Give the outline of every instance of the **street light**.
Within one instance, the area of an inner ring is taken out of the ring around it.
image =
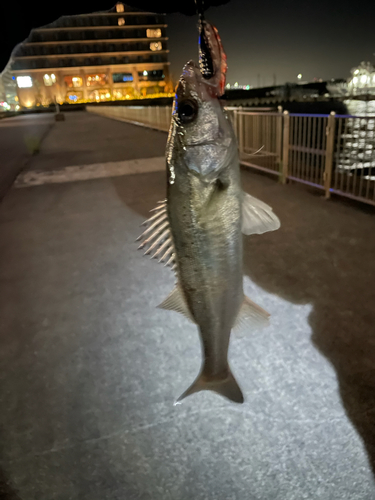
[[[302,74],[301,73],[297,75],[298,80],[301,80],[302,78]]]

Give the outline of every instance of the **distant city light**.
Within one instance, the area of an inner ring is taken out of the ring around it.
[[[246,90],[249,90],[250,89],[250,85],[247,85],[246,88]]]
[[[354,71],[354,75],[357,75],[359,73],[359,69],[357,69]]]
[[[230,87],[230,83],[227,83],[226,86],[227,89],[231,88]]]
[[[362,75],[360,79],[361,83],[367,83],[367,75]]]
[[[106,93],[106,98],[110,98],[110,93]]]
[[[297,77],[300,81],[302,78],[302,74],[301,73],[297,75]]]
[[[238,87],[238,82],[235,82],[234,87]]]
[[[149,75],[148,74],[148,73],[145,69],[143,72],[144,77],[145,76]]]
[[[32,80],[30,76],[18,76],[16,80],[17,80],[17,84],[19,88],[28,88],[32,87]]]
[[[56,79],[55,74],[51,74],[51,79],[54,84],[56,81]]]

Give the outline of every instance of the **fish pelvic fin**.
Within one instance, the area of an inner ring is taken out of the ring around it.
[[[233,402],[241,404],[244,402],[244,396],[228,365],[227,373],[225,377],[210,377],[201,372],[194,382],[177,400],[175,404],[179,404],[187,397],[195,393],[205,390],[210,390],[217,393]]]

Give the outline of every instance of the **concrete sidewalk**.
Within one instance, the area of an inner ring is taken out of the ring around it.
[[[176,407],[172,403],[194,379],[200,367],[200,348],[196,328],[180,315],[154,308],[171,290],[175,279],[171,271],[135,251],[140,222],[165,194],[165,171],[132,173],[128,161],[137,159],[139,168],[153,157],[160,169],[167,135],[84,113],[70,113],[66,122],[56,123],[30,167],[37,179],[49,171],[44,184],[10,190],[0,207],[0,299],[2,315],[0,341],[0,490],[3,499],[40,500],[167,500],[302,500],[369,500],[375,497],[372,469],[375,463],[375,424],[374,259],[375,241],[373,210],[340,201],[325,202],[318,194],[293,186],[280,186],[273,179],[243,171],[244,190],[272,205],[283,225],[279,231],[245,239],[245,292],[272,315],[270,327],[231,342],[230,362],[247,400],[243,406],[231,404],[213,393],[198,393]],[[121,175],[74,181],[68,168],[109,163],[123,169]],[[48,181],[65,172],[64,183]]]

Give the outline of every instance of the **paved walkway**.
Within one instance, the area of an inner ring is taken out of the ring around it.
[[[283,223],[280,231],[245,239],[245,290],[250,297],[272,314],[270,327],[231,342],[230,361],[247,399],[243,406],[232,405],[215,394],[199,393],[175,408],[173,401],[194,380],[200,366],[200,349],[196,328],[178,314],[154,308],[171,290],[174,280],[172,272],[137,253],[134,241],[149,210],[165,195],[165,172],[136,173],[124,167],[130,160],[151,158],[160,163],[167,135],[83,113],[71,113],[65,122],[56,123],[30,168],[39,180],[46,170],[50,171],[43,184],[11,189],[0,207],[0,295],[1,321],[0,348],[0,491],[3,499],[74,500],[204,500],[372,500],[375,496],[371,465],[375,463],[375,426],[374,253],[375,247],[374,216],[372,209],[339,201],[324,202],[320,195],[297,186],[281,186],[272,179],[246,171],[242,174],[245,190],[271,204]],[[121,175],[81,180],[70,178],[68,167],[103,164],[110,162],[123,169]],[[100,137],[107,137],[111,147],[104,151]],[[48,182],[63,174],[66,182]]]

